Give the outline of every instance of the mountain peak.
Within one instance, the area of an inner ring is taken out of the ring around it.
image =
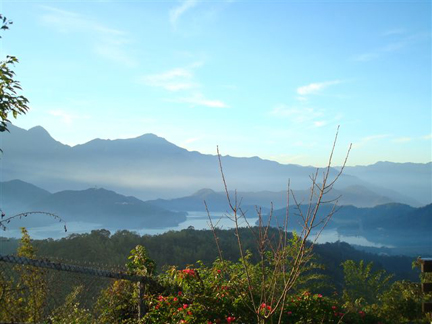
[[[142,140],[148,142],[160,143],[163,142],[169,143],[165,138],[161,137],[158,136],[152,133],[146,133],[144,134],[139,136],[133,139],[140,140]]]
[[[42,136],[52,138],[48,131],[41,126],[36,126],[31,128],[27,131],[33,135],[38,136]]]
[[[191,196],[194,196],[204,197],[217,193],[213,190],[208,188],[204,188],[202,189],[201,189],[196,192]]]

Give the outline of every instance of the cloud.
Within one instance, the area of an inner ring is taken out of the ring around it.
[[[194,7],[198,4],[198,0],[186,0],[182,2],[181,3],[181,4],[174,8],[170,10],[170,21],[173,26],[177,26],[176,25],[181,16],[187,12],[189,10]]]
[[[83,116],[71,114],[63,110],[58,109],[56,110],[52,110],[47,113],[52,116],[57,117],[61,120],[61,122],[67,125],[71,125],[75,120],[80,119],[88,119],[91,117],[87,116]]]
[[[327,125],[328,122],[324,120],[319,120],[321,121],[315,121],[314,124],[315,127],[322,127],[326,125]]]
[[[417,33],[401,38],[396,42],[390,43],[386,45],[375,49],[352,57],[352,60],[360,62],[367,62],[398,51],[408,46],[421,41],[430,39],[429,33]],[[396,35],[400,35],[405,33],[405,31],[401,29],[402,30],[397,30],[389,31],[382,36]]]
[[[392,136],[389,134],[380,134],[378,135],[374,135],[362,138],[357,142],[353,143],[353,148],[359,148],[364,146],[371,142],[372,142],[385,138]]]
[[[186,93],[184,97],[166,99],[166,101],[181,103],[188,103],[194,106],[204,106],[212,108],[229,108],[229,105],[220,100],[213,99],[209,99],[197,90],[203,86],[196,80],[194,73],[194,69],[204,66],[202,62],[196,62],[188,66],[180,68],[180,67],[169,70],[161,73],[142,76],[138,81],[148,86],[162,88],[170,92],[179,92]]]
[[[422,139],[427,140],[428,140],[432,139],[432,133],[427,135],[426,135],[422,137]]]
[[[380,35],[385,37],[387,36],[400,35],[401,35],[406,33],[406,29],[402,28],[394,28],[396,29],[391,29],[384,32]]]
[[[160,87],[166,89],[164,90],[173,91],[185,90],[189,89],[198,88],[200,85],[193,80],[193,74],[191,69],[183,68],[176,68],[162,73],[144,76],[140,80],[146,85],[154,87]]]
[[[92,46],[93,51],[98,55],[104,58],[127,66],[132,67],[137,65],[137,61],[130,56],[124,47],[131,42],[126,33],[120,30],[111,28],[94,20],[90,17],[83,16],[74,12],[63,10],[54,7],[42,5],[44,6],[39,6],[45,11],[41,18],[42,23],[51,27],[55,28],[57,32],[66,33],[81,33],[91,37],[95,40]]]
[[[358,55],[353,58],[354,61],[365,62],[373,60],[378,58],[382,56],[387,53],[395,52],[407,46],[407,42],[397,42],[389,44],[374,51],[369,52]]]
[[[409,137],[399,137],[401,138],[397,138],[393,140],[393,142],[398,143],[407,143],[413,140],[413,138]]]
[[[220,100],[209,99],[205,97],[204,96],[204,95],[200,93],[196,93],[192,95],[192,96],[184,98],[180,98],[172,100],[171,101],[191,104],[193,106],[203,106],[213,108],[229,108],[229,105],[228,105],[224,102]]]
[[[338,84],[342,82],[339,80],[333,80],[335,81],[330,81],[318,83],[312,83],[308,85],[297,88],[297,93],[302,96],[311,95],[309,94],[314,94],[332,85]]]

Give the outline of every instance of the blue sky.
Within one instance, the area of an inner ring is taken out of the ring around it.
[[[431,5],[429,1],[400,2],[396,1],[188,1],[2,1],[1,12],[14,22],[12,28],[2,34],[2,55],[16,55],[20,61],[15,69],[31,108],[27,115],[18,117],[14,124],[24,128],[40,125],[47,129],[55,139],[70,145],[80,144],[95,138],[128,138],[151,132],[187,149],[214,154],[218,144],[223,154],[237,156],[258,156],[280,162],[319,166],[325,164],[337,126],[341,126],[336,164],[340,163],[349,143],[354,143],[349,165],[370,164],[378,161],[411,162],[431,162]]]

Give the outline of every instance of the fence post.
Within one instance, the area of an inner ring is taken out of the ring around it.
[[[421,265],[421,272],[424,273],[431,273],[432,271],[432,258],[419,258],[418,260]],[[425,313],[432,313],[432,302],[427,302],[423,301],[422,306],[422,311]],[[422,292],[424,293],[428,293],[432,292],[432,283],[422,283]]]
[[[144,299],[145,287],[144,280],[142,279],[138,281],[139,299],[138,304],[138,317],[140,321],[144,316],[146,312],[145,307]]]

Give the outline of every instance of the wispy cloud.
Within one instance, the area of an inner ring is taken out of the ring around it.
[[[54,7],[44,5],[40,6],[44,11],[41,17],[42,23],[53,28],[58,32],[65,33],[82,33],[95,39],[91,45],[93,51],[98,55],[105,58],[127,66],[132,67],[137,65],[137,61],[129,55],[125,48],[126,44],[130,43],[130,39],[126,33],[120,30],[114,29],[94,20],[90,17],[84,16],[71,11],[62,10]]]
[[[326,125],[327,125],[328,122],[324,120],[319,120],[321,121],[314,121],[314,123],[313,123],[315,127],[322,127]]]
[[[183,0],[179,5],[172,9],[171,9],[169,13],[170,19],[171,24],[175,27],[176,26],[178,21],[182,15],[183,15],[189,10],[194,7],[198,4],[198,0]]]
[[[413,140],[413,138],[411,137],[401,137],[394,139],[393,142],[398,143],[407,143]]]
[[[390,29],[385,31],[380,35],[386,37],[388,36],[401,35],[402,35],[406,33],[407,32],[405,28],[393,28],[395,29]]]
[[[78,115],[69,113],[63,110],[58,109],[56,110],[51,110],[47,113],[50,115],[56,117],[60,118],[59,119],[63,124],[70,125],[76,120],[81,119],[89,119],[90,117],[86,115]]]
[[[423,40],[430,39],[430,34],[426,32],[427,33],[419,33],[410,35],[403,37],[399,37],[399,40],[375,49],[352,57],[352,60],[360,62],[367,62],[395,52],[397,52],[415,43]],[[401,35],[406,33],[401,29],[399,30],[388,31],[382,35],[384,36],[388,36],[392,35],[396,36]]]
[[[139,82],[145,85],[153,87],[161,88],[170,92],[179,92],[184,95],[181,97],[165,99],[165,101],[180,103],[189,103],[192,107],[197,106],[203,106],[213,108],[229,108],[228,104],[221,100],[208,98],[198,89],[203,88],[200,82],[196,80],[194,70],[203,66],[203,62],[199,61],[184,67],[179,67],[156,74],[146,75],[139,78]]]
[[[199,137],[192,137],[194,138],[189,138],[184,141],[185,144],[189,144],[200,140],[202,139]]]
[[[373,135],[361,138],[360,140],[354,143],[353,144],[353,148],[359,148],[364,146],[372,142],[383,139],[383,138],[387,138],[391,136],[390,134],[379,134],[377,135]]]
[[[323,82],[317,83],[312,83],[305,86],[300,86],[302,87],[297,88],[297,93],[302,96],[304,96],[317,93],[328,87],[332,85],[336,85],[342,82],[339,80],[334,80],[332,81]],[[304,97],[300,97],[303,98],[304,100]]]
[[[196,93],[189,97],[175,99],[169,101],[177,102],[188,103],[192,105],[193,106],[203,106],[213,108],[229,108],[229,105],[224,102],[220,100],[210,99],[206,98],[203,94],[199,93]]]
[[[398,51],[403,48],[407,46],[407,42],[398,42],[392,43],[380,48],[373,51],[354,56],[353,60],[356,61],[361,62],[365,62],[373,60],[378,58],[382,56],[387,53],[390,53]]]
[[[422,137],[422,139],[427,140],[431,140],[432,138],[432,133],[427,135],[426,135]]]
[[[161,73],[144,76],[140,79],[145,85],[164,88],[165,90],[172,91],[186,90],[188,89],[197,88],[201,85],[194,81],[194,78],[192,70],[187,68],[175,68]]]

